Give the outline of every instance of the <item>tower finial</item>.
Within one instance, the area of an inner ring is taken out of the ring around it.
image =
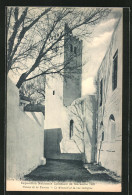
[[[65,32],[69,34],[72,34],[72,31],[66,22],[65,25]]]

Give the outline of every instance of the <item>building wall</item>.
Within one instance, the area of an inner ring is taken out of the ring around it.
[[[48,159],[59,159],[76,160],[81,160],[82,158],[81,152],[79,156],[77,153],[62,153],[61,150],[61,143],[60,145],[62,138],[62,133],[61,129],[57,128],[59,129],[50,129],[46,130],[45,128],[44,135],[44,150],[45,158]]]
[[[45,109],[45,130],[48,131],[52,130],[61,129],[62,138],[60,144],[60,149],[61,153],[80,153],[76,145],[73,140],[70,140],[69,135],[69,128],[70,120],[69,111],[69,107],[65,107],[63,104],[63,82],[62,78],[59,77],[59,75],[57,75],[53,78],[48,76],[48,86],[46,86],[46,90]],[[53,91],[55,91],[55,93],[53,96]]]
[[[44,125],[43,127],[44,118],[42,113],[27,113],[23,112],[22,108],[19,107],[19,93],[17,88],[16,87],[8,77],[7,84],[7,132],[6,136],[7,141],[6,150],[6,173],[7,179],[12,179],[10,178],[18,179],[28,173],[35,168],[41,163],[41,159],[43,156],[43,149]]]
[[[97,121],[98,119],[97,127],[98,131],[97,144],[97,161],[103,166],[108,169],[115,172],[119,175],[121,175],[121,167],[122,137],[122,37],[122,18],[121,18],[115,29],[115,30],[112,36],[111,42],[104,58],[98,72],[97,79],[97,86],[98,84],[97,90],[98,108],[98,112]],[[114,56],[117,50],[118,51],[117,76],[117,85],[116,89],[112,90],[112,80],[113,68]],[[102,87],[102,105],[100,105],[101,97],[101,81],[103,78]],[[102,141],[101,142],[103,134],[104,134],[104,140]],[[114,133],[111,132],[114,131]]]
[[[85,158],[87,163],[91,163],[95,162],[96,158],[96,107],[97,109],[96,104],[96,100],[95,95],[89,95],[84,101],[85,110],[84,113],[85,118],[84,119],[85,123],[84,130],[84,136],[85,152]]]
[[[69,126],[70,120],[69,111],[69,107],[73,101],[77,98],[81,97],[81,72],[82,55],[78,56],[77,54],[75,58],[74,58],[68,63],[67,68],[70,67],[70,68],[77,65],[79,66],[80,64],[80,74],[74,73],[74,79],[72,75],[71,76],[70,74],[71,78],[67,78],[67,74],[69,75],[68,69],[64,71],[64,78],[58,75],[59,74],[50,75],[46,75],[46,79],[47,83],[45,91],[46,91],[45,106],[45,127],[46,131],[47,129],[51,130],[59,128],[62,132],[62,140],[60,144],[60,147],[61,153],[80,153],[77,146],[75,142],[69,138]],[[69,32],[69,35],[65,35],[70,37],[71,38],[71,42],[66,41],[66,36],[64,40],[63,56],[56,56],[58,57],[53,60],[63,61],[65,65],[69,59],[70,48],[70,43],[72,43],[74,47],[76,45],[77,53],[81,53],[82,47],[82,41],[80,41],[72,35]],[[74,52],[74,48],[73,46],[73,50]]]
[[[74,122],[74,124],[73,135],[72,140],[74,140],[78,147],[81,154],[82,152],[83,156],[82,160],[86,163],[91,163],[95,162],[96,148],[96,106],[96,100],[95,95],[87,95],[87,96],[80,98],[76,99],[72,104],[70,108],[70,120],[71,118]]]

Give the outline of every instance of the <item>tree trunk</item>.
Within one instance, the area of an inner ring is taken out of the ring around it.
[[[23,73],[19,79],[16,85],[18,88],[18,90],[21,86],[23,82],[24,82],[28,75],[25,73]]]

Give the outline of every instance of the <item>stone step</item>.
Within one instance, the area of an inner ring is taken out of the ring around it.
[[[70,160],[79,160],[79,161],[83,159],[83,154],[81,153],[62,153],[58,154],[50,154],[46,155],[46,158],[49,159],[55,159]]]

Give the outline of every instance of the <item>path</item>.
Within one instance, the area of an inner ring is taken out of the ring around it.
[[[97,181],[114,182],[115,184],[116,180],[115,180],[105,173],[95,174],[90,174],[87,169],[84,168],[82,163],[81,161],[65,160],[47,160],[47,161],[46,165],[42,166],[40,166],[34,170],[29,174],[25,176],[25,180],[29,180],[44,181],[80,181],[84,182],[89,181]]]

